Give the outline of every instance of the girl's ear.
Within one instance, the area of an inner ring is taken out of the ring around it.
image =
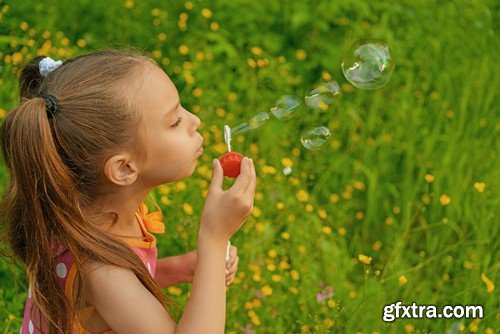
[[[123,154],[119,154],[113,156],[109,158],[104,167],[104,173],[110,182],[119,185],[124,186],[133,184],[136,180],[138,175],[138,170],[136,164],[130,160],[128,155]]]

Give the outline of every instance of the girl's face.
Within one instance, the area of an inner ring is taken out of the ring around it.
[[[147,152],[147,159],[140,173],[142,180],[146,186],[153,186],[182,179],[192,174],[197,163],[197,159],[203,152],[203,138],[197,130],[201,122],[199,118],[181,106],[178,92],[174,85],[164,71],[155,66],[148,66],[151,70],[146,70],[143,84],[137,92],[137,95],[141,100],[144,111],[145,135],[144,141]]]

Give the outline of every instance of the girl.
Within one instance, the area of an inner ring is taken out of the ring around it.
[[[255,169],[251,159],[245,158],[242,162],[240,175],[229,190],[222,190],[223,174],[219,161],[214,158],[212,178],[203,210],[197,238],[198,249],[173,261],[158,262],[158,274],[156,266],[156,239],[150,232],[163,233],[161,212],[148,213],[143,201],[153,188],[164,183],[177,181],[191,175],[203,150],[203,138],[197,131],[201,120],[181,106],[177,90],[169,78],[152,59],[136,51],[106,50],[56,62],[47,57],[36,57],[21,71],[20,86],[21,103],[8,114],[0,128],[0,142],[4,161],[10,176],[0,207],[0,220],[4,226],[4,234],[14,256],[21,259],[26,266],[29,288],[21,333],[223,333],[225,325],[225,283],[232,280],[237,264],[236,249],[231,247],[231,276],[225,277],[227,241],[242,225],[252,210],[256,183]],[[179,281],[180,272],[188,272],[192,263],[192,289],[188,303],[177,324],[171,308],[176,304],[162,293],[161,288]]]

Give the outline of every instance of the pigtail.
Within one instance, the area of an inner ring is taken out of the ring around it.
[[[45,109],[45,101],[41,98],[24,99],[22,103],[8,114],[0,129],[2,151],[10,176],[9,184],[0,205],[2,222],[8,222],[5,235],[11,237],[8,241],[15,254],[18,254],[25,264],[36,304],[46,318],[51,319],[50,315],[58,314],[62,316],[68,315],[66,301],[62,292],[58,290],[56,271],[48,269],[57,266],[51,235],[59,239],[62,235],[60,225],[57,218],[58,207],[53,199],[57,198],[57,203],[71,204],[75,202],[71,197],[72,192],[63,191],[62,187],[67,188],[72,186],[72,178],[62,164],[56,150]],[[53,324],[62,331],[67,332],[56,323]],[[69,318],[60,322],[70,324]]]

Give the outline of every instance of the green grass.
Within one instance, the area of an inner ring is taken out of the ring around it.
[[[260,129],[235,138],[232,149],[255,158],[258,176],[257,196],[253,215],[230,241],[239,248],[239,276],[228,293],[226,333],[241,333],[246,325],[257,333],[399,333],[403,332],[426,333],[485,332],[498,326],[498,288],[488,293],[481,273],[498,285],[498,187],[499,79],[498,8],[493,1],[342,1],[317,0],[310,4],[300,1],[259,2],[243,0],[193,1],[191,10],[183,3],[141,2],[107,1],[103,1],[0,1],[0,67],[2,114],[13,108],[17,101],[17,75],[20,65],[45,48],[44,54],[61,59],[106,46],[128,45],[143,48],[152,54],[177,86],[184,105],[200,117],[207,148],[194,175],[185,181],[185,190],[174,183],[156,188],[152,194],[162,205],[168,232],[158,238],[160,256],[179,254],[194,249],[212,158],[220,156],[223,124],[233,126],[269,109],[281,95],[290,94],[300,97],[330,77],[341,84],[344,96],[324,115],[304,109],[288,122],[271,119]],[[365,91],[354,88],[342,76],[340,62],[352,43],[363,37],[380,38],[389,44],[397,64],[389,84],[379,90]],[[483,305],[485,317],[478,322],[471,319],[400,319],[388,324],[381,320],[383,306],[400,300],[405,304]],[[0,325],[5,333],[18,333],[26,294],[25,273],[4,262],[0,262]],[[333,133],[327,146],[320,151],[309,151],[300,145],[300,132],[315,125],[327,125]],[[185,306],[190,285],[180,284],[179,288],[164,291]],[[322,303],[316,301],[321,281],[333,287],[334,295]],[[291,158],[293,171],[289,177],[282,174],[283,158]],[[363,264],[357,259],[360,253],[374,258],[370,264]],[[194,207],[192,216],[179,209],[186,202]],[[185,27],[178,21],[182,12],[188,15]],[[6,182],[5,168],[0,165],[2,185]],[[268,65],[253,68],[249,59]],[[212,15],[205,19],[201,9],[209,8]],[[484,182],[484,191],[479,192],[473,184]],[[431,183],[425,180],[426,173],[435,177]],[[163,42],[157,38],[161,32],[167,35]],[[53,47],[43,46],[49,39]]]

